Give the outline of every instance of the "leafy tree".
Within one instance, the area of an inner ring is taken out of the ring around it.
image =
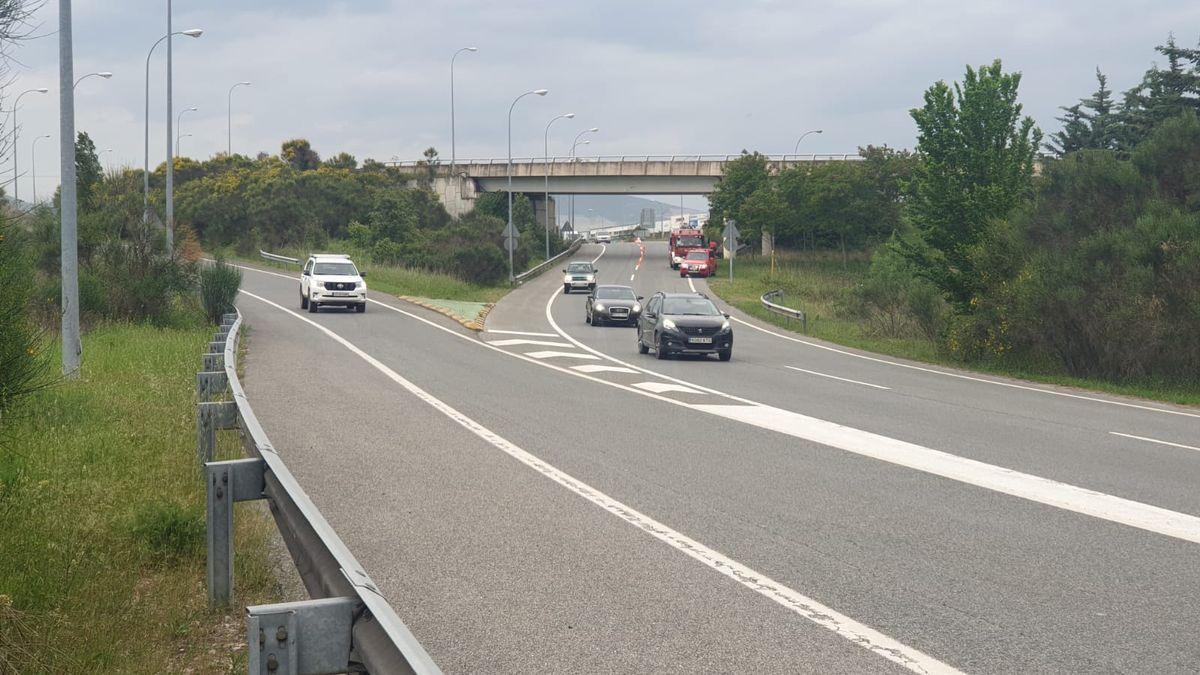
[[[963,82],[952,88],[940,80],[924,93],[924,107],[910,111],[918,127],[918,151],[921,157],[909,186],[910,214],[920,237],[903,241],[904,254],[961,310],[968,312],[979,282],[968,255],[989,220],[1004,217],[1030,192],[1034,157],[1042,137],[1031,118],[1021,116],[1022,108],[1017,101],[1020,73],[1004,73],[999,59],[976,70],[968,65]]]
[[[1182,114],[1163,123],[1149,139],[1139,145],[1132,158],[1135,165],[1142,173],[1153,181],[1158,194],[1175,205],[1194,212],[1200,211],[1200,120],[1195,112],[1188,110]]]
[[[282,144],[280,157],[293,168],[299,171],[313,170],[319,167],[321,162],[319,155],[312,149],[308,140],[298,138],[286,141]]]
[[[79,132],[75,146],[75,157],[77,181],[77,197],[80,210],[87,211],[93,209],[94,194],[103,176],[103,170],[97,155],[95,145],[86,132]]]
[[[325,167],[333,169],[338,169],[353,170],[357,168],[357,161],[353,155],[345,152],[342,152],[332,157],[328,158],[323,162]]]
[[[709,197],[710,215],[709,226],[711,231],[710,235],[719,236],[725,221],[732,219],[737,220],[741,229],[742,215],[740,211],[743,205],[755,192],[768,184],[769,176],[766,157],[758,152],[748,153],[743,150],[741,157],[726,164],[722,177]],[[760,235],[762,231],[746,232],[745,239]]]
[[[766,243],[772,234],[783,229],[782,225],[788,218],[787,205],[774,184],[769,182],[751,194],[742,204],[739,210],[738,227],[743,239],[749,240],[759,237],[764,237],[764,250],[771,244]]]

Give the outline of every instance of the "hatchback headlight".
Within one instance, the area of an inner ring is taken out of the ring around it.
[[[665,329],[670,330],[676,330],[676,324],[670,319],[668,318],[663,320],[662,324]]]
[[[731,326],[729,320],[725,320],[721,326],[721,330],[722,332],[730,330]]]
[[[594,310],[599,311],[604,311],[606,306],[602,303],[598,302],[594,304]]]

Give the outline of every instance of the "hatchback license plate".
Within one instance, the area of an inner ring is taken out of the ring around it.
[[[712,344],[712,337],[692,337],[688,339],[690,343],[699,344]]]

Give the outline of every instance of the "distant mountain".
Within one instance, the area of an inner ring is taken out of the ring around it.
[[[671,203],[633,196],[615,195],[576,195],[575,200],[575,218],[579,231],[585,231],[592,228],[626,224],[638,222],[643,208],[655,209],[655,220],[663,220],[673,215],[679,215],[681,211],[679,202]],[[565,195],[554,196],[558,212],[558,220],[560,225],[570,218],[570,197]],[[682,213],[689,214],[705,213],[708,209],[695,209],[685,205]]]

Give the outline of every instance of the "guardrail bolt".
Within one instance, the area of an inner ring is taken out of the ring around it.
[[[281,643],[285,643],[288,638],[288,634],[285,626],[279,626],[276,633],[276,637],[277,641]]]
[[[279,664],[277,658],[274,654],[270,654],[267,658],[267,662],[266,663],[268,672],[273,672],[278,670]]]
[[[259,635],[259,643],[260,647],[265,646],[265,634],[260,628]]]

